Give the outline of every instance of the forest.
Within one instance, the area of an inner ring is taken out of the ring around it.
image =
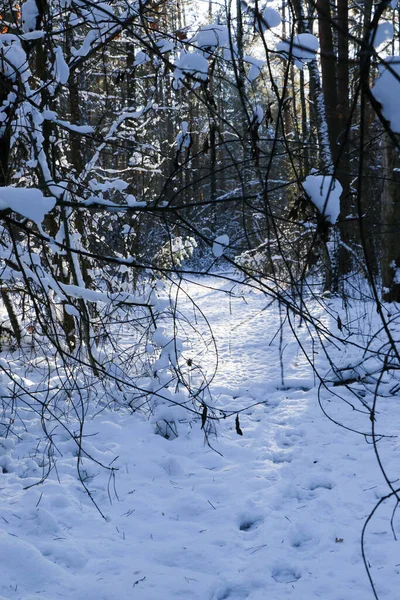
[[[5,496],[0,503],[0,559],[6,575],[0,585],[0,599],[155,600],[176,598],[206,600],[271,600],[296,599],[353,600],[398,598],[400,556],[398,546],[400,394],[400,7],[396,0],[106,0],[0,0],[0,486]]]

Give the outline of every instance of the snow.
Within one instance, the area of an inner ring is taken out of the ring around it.
[[[70,71],[68,66],[66,62],[61,48],[58,47],[54,49],[55,55],[55,76],[56,80],[62,84],[66,84],[69,78]]]
[[[196,52],[191,52],[181,51],[178,58],[174,61],[175,67],[174,73],[175,83],[175,87],[179,87],[185,76],[194,77],[197,79],[206,80],[208,75],[208,60]]]
[[[150,57],[144,52],[142,51],[138,51],[135,56],[134,66],[138,66],[150,61]]]
[[[181,130],[176,137],[176,142],[178,150],[181,151],[186,148],[189,148],[191,145],[191,136],[188,130],[189,126],[189,124],[186,120],[181,123]]]
[[[125,190],[129,185],[127,182],[121,179],[117,178],[118,179],[111,179],[103,183],[100,182],[94,179],[90,181],[90,185],[91,189],[100,191],[104,192],[110,190],[117,190],[121,192]]]
[[[364,436],[336,425],[325,417],[320,407],[348,427],[370,431],[369,413],[353,409],[337,397],[348,394],[343,386],[320,389],[306,356],[302,354],[288,324],[281,322],[278,307],[267,302],[263,293],[208,277],[183,284],[181,310],[190,315],[193,309],[185,294],[189,293],[210,321],[219,351],[220,370],[210,389],[215,410],[240,411],[241,436],[237,435],[232,418],[221,421],[208,447],[199,423],[178,423],[179,435],[170,441],[154,433],[155,424],[117,404],[114,409],[105,407],[94,397],[86,406],[84,449],[97,460],[118,470],[113,473],[84,458],[82,466],[86,482],[106,518],[98,513],[78,480],[76,468],[77,441],[59,425],[50,430],[58,463],[41,486],[36,486],[46,468],[41,413],[21,404],[20,420],[11,426],[17,435],[0,438],[1,489],[0,559],[2,566],[0,596],[8,599],[123,600],[137,597],[144,600],[186,599],[195,600],[272,600],[320,598],[324,600],[363,600],[373,597],[361,555],[360,535],[367,516],[387,490],[375,459],[374,447]],[[395,503],[389,500],[381,505],[366,531],[366,555],[381,600],[394,600],[399,580],[398,547],[389,525]],[[381,433],[399,434],[400,414],[398,398],[389,395],[380,401],[376,424]],[[316,338],[312,341],[306,327],[293,323],[310,361],[329,378],[330,366]],[[399,437],[386,437],[379,440],[379,449],[392,482],[398,478]],[[323,326],[337,333],[334,314],[343,313],[342,302],[333,300],[329,306],[308,305]],[[362,313],[366,331],[379,329],[373,304],[354,305],[348,323]],[[15,375],[20,373],[32,388],[40,382],[40,372],[27,372],[15,362]],[[72,432],[80,429],[73,404],[78,400],[72,397],[68,426]],[[196,355],[206,370],[212,370],[213,354]],[[165,331],[154,342],[164,343],[170,339]],[[336,359],[344,352],[332,345],[330,349]],[[1,383],[6,398],[7,377],[3,372]],[[206,323],[196,323],[203,335],[207,335]],[[170,418],[165,406],[160,408],[159,416]],[[398,536],[399,520],[396,512],[393,524]],[[0,424],[3,432],[8,423],[5,413]]]
[[[229,240],[230,242],[228,235],[224,234],[219,236],[214,240],[214,241],[212,249],[213,255],[217,258],[221,257],[223,254],[225,250],[229,245]]]
[[[128,206],[133,208],[136,207],[144,207],[146,206],[146,202],[144,201],[138,201],[134,195],[130,194],[128,194],[125,199]]]
[[[78,50],[72,47],[71,51],[72,55],[76,57],[83,56],[87,56],[91,50],[92,46],[97,39],[98,35],[94,29],[87,34],[81,46]]]
[[[53,209],[55,205],[55,199],[50,197],[45,197],[39,189],[33,188],[18,188],[9,186],[7,187],[0,187],[0,210],[10,209],[31,220],[40,225],[44,219],[45,215]]]
[[[375,31],[371,35],[373,42],[374,48],[377,48],[386,41],[393,40],[394,35],[394,31],[393,24],[389,22],[382,22],[384,23],[379,23]]]
[[[261,20],[261,32],[263,33],[269,29],[277,27],[281,24],[281,20],[280,13],[274,9],[269,7],[266,7],[262,15]],[[256,29],[260,32],[260,28],[257,22]]]
[[[331,176],[311,174],[302,183],[302,187],[318,210],[330,223],[335,224],[338,218],[340,211],[340,197],[342,193],[342,187],[340,183]]]
[[[166,53],[171,51],[175,48],[173,43],[170,39],[166,38],[162,38],[156,41],[156,45],[161,53]]]
[[[262,66],[265,64],[265,60],[256,58],[249,55],[245,55],[244,60],[245,62],[251,65],[247,75],[248,81],[252,82],[260,75]]]
[[[276,51],[288,56],[292,56],[297,67],[302,68],[304,64],[314,59],[319,48],[319,41],[317,37],[308,33],[303,33],[293,36],[293,41],[287,40],[283,40],[276,45]]]
[[[88,22],[91,22],[94,26],[98,26],[103,23],[107,25],[113,20],[114,14],[112,9],[109,4],[102,2],[97,2],[96,5],[91,5],[89,9],[83,11]],[[83,3],[84,8],[87,3]]]
[[[77,125],[70,123],[67,121],[60,120],[58,119],[54,119],[54,122],[64,128],[81,134],[84,135],[93,134],[95,130],[92,126],[84,125]]]
[[[28,41],[40,39],[46,36],[45,32],[40,30],[35,30],[37,31],[32,31],[24,34],[20,36],[20,39]]]
[[[16,81],[17,77],[21,77],[22,81],[26,82],[29,76],[29,70],[26,55],[19,40],[15,36],[4,34],[0,36],[0,58],[2,70],[5,76],[13,81]]]
[[[392,131],[396,133],[400,133],[400,113],[398,100],[400,89],[400,55],[387,57],[379,67],[379,76],[376,81],[374,86],[371,91],[375,98],[382,106],[382,113],[385,119],[389,120]]]
[[[261,105],[258,104],[254,107],[253,111],[254,119],[256,123],[261,124],[264,118],[264,111]]]
[[[145,302],[143,298],[139,298],[130,293],[124,292],[106,293],[70,284],[65,284],[57,281],[57,286],[54,286],[56,292],[61,291],[73,298],[79,298],[84,299],[90,302],[97,303],[97,302],[104,303],[116,302],[132,304],[140,304]]]
[[[224,26],[214,23],[208,25],[202,26],[196,35],[193,40],[199,48],[204,50],[209,49],[214,49],[218,47],[225,47],[229,46],[230,42],[229,30]]]
[[[21,10],[23,29],[23,31],[27,33],[36,30],[36,24],[39,13],[36,2],[35,0],[26,0],[22,3]]]

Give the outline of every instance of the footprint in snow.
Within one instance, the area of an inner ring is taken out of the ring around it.
[[[273,463],[277,464],[284,463],[291,463],[292,461],[292,454],[287,451],[285,452],[275,452],[271,453],[271,458]]]
[[[306,524],[302,523],[294,526],[292,530],[289,535],[289,541],[292,547],[296,549],[302,549],[310,547],[311,545],[315,547],[319,544],[319,537],[314,537],[314,533],[311,527]]]
[[[287,448],[299,445],[304,445],[304,436],[302,431],[297,429],[287,429],[283,431],[278,431],[275,437],[276,443],[282,447]]]
[[[240,531],[252,531],[258,528],[262,521],[260,518],[252,519],[244,518],[240,523],[239,527]]]
[[[278,583],[292,583],[297,581],[301,578],[301,574],[299,570],[291,567],[275,567],[272,572],[272,578]]]
[[[323,475],[318,475],[309,479],[305,487],[309,490],[312,491],[322,488],[323,489],[331,490],[334,486],[333,482],[327,477]]]
[[[212,600],[246,600],[249,595],[248,590],[243,587],[222,587],[212,596]]]

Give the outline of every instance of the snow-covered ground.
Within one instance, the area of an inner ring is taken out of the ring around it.
[[[136,413],[91,409],[86,419],[85,448],[97,461],[119,468],[114,477],[106,470],[84,459],[86,482],[105,518],[96,509],[76,476],[76,442],[57,433],[58,463],[42,485],[36,485],[42,472],[36,448],[43,435],[39,416],[25,408],[20,426],[13,424],[21,437],[0,438],[0,541],[0,598],[12,600],[50,600],[61,598],[72,600],[276,600],[291,599],[364,600],[374,597],[363,562],[360,540],[364,523],[379,499],[390,492],[379,469],[371,439],[350,429],[371,432],[370,414],[356,403],[343,386],[319,388],[319,383],[286,322],[281,330],[280,310],[260,293],[208,277],[185,285],[210,321],[218,346],[219,370],[211,385],[214,407],[228,412],[240,409],[241,437],[236,431],[234,418],[222,420],[208,447],[199,423],[181,424],[179,437],[170,441],[154,433],[154,425]],[[365,538],[366,559],[380,599],[400,599],[400,548],[391,528],[394,500],[382,503],[369,523]],[[400,398],[390,394],[377,405],[376,432],[396,436],[400,426]],[[390,480],[400,477],[398,437],[383,437],[378,445]],[[311,361],[329,378],[329,363],[321,347],[310,339],[305,324],[296,323],[296,331]],[[360,306],[356,309],[368,327],[374,307]],[[337,320],[318,307],[320,319],[334,330]],[[212,367],[213,354],[202,356],[203,368]],[[332,355],[343,362],[342,350],[330,347]],[[348,428],[339,427],[325,416],[319,403],[330,416]],[[392,519],[393,530],[400,534],[397,512]],[[182,295],[182,310],[190,313],[189,301]],[[332,309],[339,308],[339,301],[332,301]]]

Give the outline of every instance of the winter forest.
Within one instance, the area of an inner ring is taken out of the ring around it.
[[[0,0],[0,600],[285,600],[398,600],[400,596],[400,168],[400,6],[393,0]]]

